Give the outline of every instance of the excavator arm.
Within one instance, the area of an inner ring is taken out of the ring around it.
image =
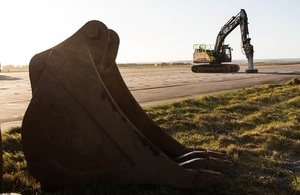
[[[240,25],[241,31],[241,35],[243,44],[244,46],[244,42],[247,41],[248,37],[249,32],[248,29],[248,22],[247,15],[244,9],[242,9],[237,15],[232,17],[221,29],[218,34],[215,45],[214,51],[214,55],[216,59],[216,61],[221,61],[220,57],[219,57],[222,50],[222,47],[224,43],[225,38],[239,25]]]
[[[248,21],[247,15],[244,9],[240,9],[242,10],[235,16],[234,16],[223,26],[218,34],[215,45],[214,54],[214,56],[217,62],[219,62],[223,59],[220,59],[223,44],[225,39],[236,27],[240,25],[241,36],[242,46],[248,60],[248,69],[253,69],[253,51],[254,53],[253,47],[250,43],[251,38],[249,38]]]

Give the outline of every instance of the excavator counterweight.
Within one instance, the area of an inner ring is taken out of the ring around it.
[[[214,46],[208,46],[205,44],[195,44],[194,47],[193,62],[200,65],[195,65],[191,67],[192,72],[199,73],[223,73],[238,72],[240,68],[238,64],[222,64],[222,62],[232,62],[231,48],[229,45],[225,45],[224,42],[225,38],[239,25],[240,25],[242,46],[247,58],[248,62],[248,69],[245,71],[248,73],[257,73],[257,69],[254,69],[253,60],[253,54],[254,52],[253,47],[250,43],[249,33],[248,26],[248,20],[247,15],[243,8],[237,15],[230,18],[228,22],[223,26],[219,32]],[[207,64],[201,64],[203,63],[209,63]]]

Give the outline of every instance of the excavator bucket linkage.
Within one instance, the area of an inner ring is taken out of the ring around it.
[[[30,61],[30,78],[33,96],[24,117],[22,127],[22,139],[23,149],[30,173],[41,183],[42,187],[52,189],[87,183],[98,183],[104,185],[158,184],[178,188],[195,188],[222,183],[224,176],[223,171],[230,168],[232,164],[223,153],[214,152],[201,149],[193,149],[185,147],[163,131],[142,109],[130,92],[122,78],[115,61],[119,44],[119,36],[99,21],[89,21],[72,36],[56,46],[50,49],[35,55]]]

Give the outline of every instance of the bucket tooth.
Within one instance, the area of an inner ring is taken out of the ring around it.
[[[176,162],[180,164],[183,167],[189,169],[196,169],[200,170],[201,169],[205,169],[217,171],[225,173],[229,172],[233,166],[233,163],[229,160],[227,156],[222,153],[204,150],[202,151],[199,150],[197,151],[190,152],[176,158]]]
[[[30,63],[30,77],[33,95],[24,117],[22,125],[22,143],[24,153],[30,173],[40,182],[43,187],[52,189],[74,185],[88,183],[115,184],[123,185],[136,184],[160,184],[178,188],[195,188],[223,182],[224,174],[191,166],[188,169],[178,163],[174,159],[190,150],[169,136],[163,131],[149,118],[132,96],[121,76],[116,65],[115,60],[118,51],[119,39],[117,33],[108,29],[104,24],[98,21],[90,21],[69,38],[52,48],[34,56]],[[192,156],[185,161],[191,160]]]

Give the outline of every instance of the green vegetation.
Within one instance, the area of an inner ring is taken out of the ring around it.
[[[146,112],[167,132],[181,143],[189,147],[202,148],[224,152],[231,157],[234,164],[234,169],[226,178],[225,183],[217,187],[194,190],[179,190],[161,186],[151,186],[147,185],[123,187],[101,187],[93,185],[79,187],[64,190],[62,194],[80,194],[261,194],[300,194],[300,86],[291,81],[289,85],[267,85],[211,96],[202,96],[198,99],[193,99],[146,108]],[[4,192],[20,192],[27,194],[41,193],[40,186],[28,173],[21,146],[20,133],[20,127],[3,134],[4,166]]]
[[[217,191],[214,193],[237,194],[287,194],[300,193],[300,122],[300,89],[299,85],[263,85],[265,86],[256,87],[249,89],[243,89],[236,92],[222,94],[215,96],[204,96],[199,99],[193,99],[166,105],[151,108],[147,110],[149,115],[171,135],[185,145],[192,147],[199,147],[226,152],[232,159],[236,167],[233,175],[228,176],[226,183],[221,191]]]

